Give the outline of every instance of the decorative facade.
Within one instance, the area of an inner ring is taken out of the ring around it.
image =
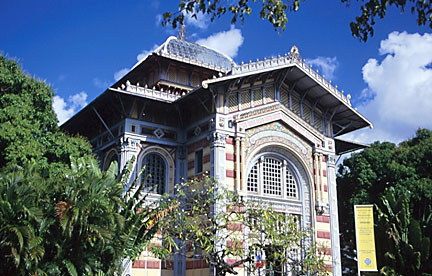
[[[113,160],[118,160],[120,168],[135,156],[135,172],[145,165],[152,175],[142,183],[155,199],[163,192],[172,193],[175,183],[207,172],[216,179],[220,185],[236,190],[246,198],[271,202],[276,210],[298,216],[301,226],[314,229],[314,239],[327,247],[327,266],[332,275],[341,275],[336,184],[335,157],[341,150],[346,150],[355,145],[339,140],[337,136],[368,126],[373,125],[351,106],[350,95],[346,96],[304,62],[295,46],[285,55],[237,65],[229,58],[218,52],[196,44],[170,37],[151,54],[137,64],[123,77],[62,126],[68,131],[88,137],[105,170]],[[131,275],[211,275],[211,270],[203,261],[176,258],[171,262],[162,262],[144,253],[131,267]],[[150,189],[156,184],[158,189]]]

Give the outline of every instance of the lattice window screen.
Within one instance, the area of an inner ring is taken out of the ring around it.
[[[186,85],[187,83],[187,73],[184,71],[179,71],[178,78],[179,83]]]
[[[176,82],[176,69],[174,67],[170,67],[168,70],[168,80],[174,82]]]
[[[317,112],[315,112],[314,115],[314,127],[321,132],[323,131],[323,128],[322,115]]]
[[[253,92],[253,105],[256,106],[261,105],[263,102],[263,96],[262,89],[258,88],[260,89],[255,89],[251,92]]]
[[[298,98],[294,96],[292,98],[292,111],[296,114],[300,116],[301,112],[300,107],[300,102]]]
[[[247,183],[247,191],[252,192],[258,192],[258,161],[252,168],[248,176]]]
[[[166,179],[165,172],[165,163],[161,156],[155,153],[151,153],[146,155],[142,163],[145,168],[142,178],[145,182],[145,190],[148,191],[155,192],[160,194],[164,193],[164,188]]]
[[[265,95],[265,99],[266,97],[265,102],[268,103],[273,102],[275,100],[275,96],[273,87],[271,86],[266,86],[265,88],[264,86]]]
[[[198,87],[200,84],[200,82],[198,74],[194,73],[191,75],[191,79],[190,82],[191,86],[196,87]]]
[[[289,108],[289,94],[287,90],[283,88],[282,88],[280,92],[281,93],[280,97],[281,95],[281,102],[285,107]]]
[[[234,94],[230,94],[228,98],[228,108],[229,112],[233,112],[238,110],[238,94],[236,93],[232,93]]]
[[[287,166],[286,168],[285,166],[285,172],[286,190],[286,196],[289,197],[293,198],[297,198],[298,193],[297,192],[297,184],[295,179],[292,173]]]
[[[312,116],[311,109],[310,107],[304,104],[303,105],[303,118],[307,123],[311,124],[312,120]]]
[[[262,163],[263,181],[263,193],[269,195],[274,195],[278,196],[282,195],[281,191],[282,189],[281,184],[282,180],[281,173],[281,161],[276,159],[266,157]]]
[[[245,109],[250,107],[251,105],[251,100],[250,91],[246,91],[240,94],[241,96],[241,109]]]

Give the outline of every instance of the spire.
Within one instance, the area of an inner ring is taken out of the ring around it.
[[[182,23],[179,30],[178,39],[181,40],[185,40],[186,28],[185,24],[183,23]]]

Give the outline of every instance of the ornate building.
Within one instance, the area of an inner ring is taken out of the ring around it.
[[[157,183],[158,189],[149,190],[154,198],[165,192],[171,193],[175,183],[179,183],[182,178],[188,178],[208,172],[217,179],[220,184],[236,190],[245,197],[271,202],[276,209],[299,216],[302,226],[314,229],[314,239],[327,247],[327,257],[328,269],[335,275],[341,275],[336,184],[335,157],[341,152],[357,146],[335,137],[373,124],[351,107],[350,95],[345,95],[306,64],[295,46],[285,55],[237,65],[229,58],[218,52],[196,44],[170,37],[151,54],[137,64],[121,79],[106,90],[92,102],[62,126],[65,130],[88,137],[104,169],[115,159],[121,167],[134,156],[137,171],[145,165],[152,177],[142,184],[152,188]],[[177,258],[171,263],[162,262],[144,254],[133,264],[132,275],[210,275],[208,265],[200,261]]]

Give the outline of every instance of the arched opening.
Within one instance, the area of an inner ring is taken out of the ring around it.
[[[142,160],[140,169],[144,171],[143,172],[141,178],[141,184],[145,186],[145,191],[160,194],[166,193],[165,188],[167,180],[167,167],[165,159],[161,155],[157,153],[152,152],[145,155]]]
[[[105,156],[103,166],[103,171],[107,171],[109,168],[112,162],[115,162],[113,161],[119,162],[118,157],[117,151],[115,149],[111,149]],[[118,165],[119,167],[119,164]]]

